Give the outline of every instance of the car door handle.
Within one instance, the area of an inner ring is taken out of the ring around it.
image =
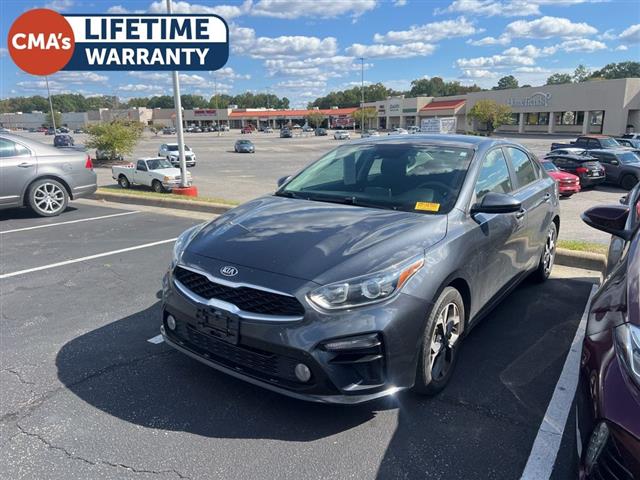
[[[517,220],[521,220],[525,217],[526,213],[526,210],[522,209],[521,210],[515,213],[515,217]]]
[[[549,202],[551,198],[551,194],[550,193],[546,193],[544,196],[544,200],[545,202]]]
[[[18,167],[23,168],[27,168],[33,166],[33,164],[32,163],[24,162],[20,164],[18,164]]]

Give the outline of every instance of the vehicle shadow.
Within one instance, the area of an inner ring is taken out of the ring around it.
[[[0,210],[0,222],[4,220],[12,220],[33,219],[37,219],[56,218],[54,217],[44,217],[37,215],[34,211],[27,207],[17,207],[15,208],[11,208],[4,210]],[[79,210],[72,206],[68,206],[61,214],[73,212]]]
[[[142,426],[190,433],[206,437],[229,438],[264,438],[308,442],[350,429],[374,418],[377,411],[396,407],[393,399],[373,402],[363,407],[347,407],[318,404],[296,400],[259,388],[216,371],[162,344],[154,345],[145,340],[159,332],[160,301],[152,307],[94,330],[76,338],[64,345],[57,354],[56,361],[58,377],[67,388],[84,401],[112,416]]]

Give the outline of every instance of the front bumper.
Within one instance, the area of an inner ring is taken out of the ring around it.
[[[212,301],[217,306],[209,313],[225,317],[231,313],[237,320],[236,338],[230,342],[214,335],[203,319],[203,308],[209,308],[204,299],[198,300],[183,291],[183,285],[168,272],[163,290],[162,332],[167,344],[212,367],[253,384],[296,398],[315,402],[353,404],[373,400],[413,386],[418,352],[429,305],[416,298],[402,293],[386,303],[338,313],[321,313],[310,307],[298,293],[305,288],[295,288],[290,277],[282,277],[280,282],[264,282],[269,285],[279,285],[281,292],[285,286],[305,307],[305,314],[291,321],[281,317],[271,321],[231,309],[220,309],[220,302]],[[376,335],[380,340],[379,348],[336,351],[327,349],[326,341],[358,337]],[[310,381],[300,381],[295,375],[295,367],[300,364],[307,366],[311,373]],[[175,330],[170,329],[166,321],[169,314],[176,320]],[[277,274],[262,273],[276,280]]]
[[[187,167],[192,167],[196,165],[196,161],[195,157],[190,157],[192,158],[185,158],[185,163]],[[180,163],[179,159],[177,158],[169,158],[170,161],[173,166],[179,167]]]

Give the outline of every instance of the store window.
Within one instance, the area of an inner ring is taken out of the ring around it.
[[[526,125],[548,125],[549,121],[549,112],[536,112],[534,113],[527,113],[525,120]]]
[[[569,111],[567,112],[555,112],[555,125],[582,125],[584,118],[584,111]]]
[[[592,112],[591,113],[590,124],[599,126],[603,124],[604,115],[604,111],[594,111]]]

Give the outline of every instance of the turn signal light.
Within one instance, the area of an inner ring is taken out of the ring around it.
[[[91,157],[88,154],[87,157],[85,164],[85,168],[93,170],[93,165]]]

